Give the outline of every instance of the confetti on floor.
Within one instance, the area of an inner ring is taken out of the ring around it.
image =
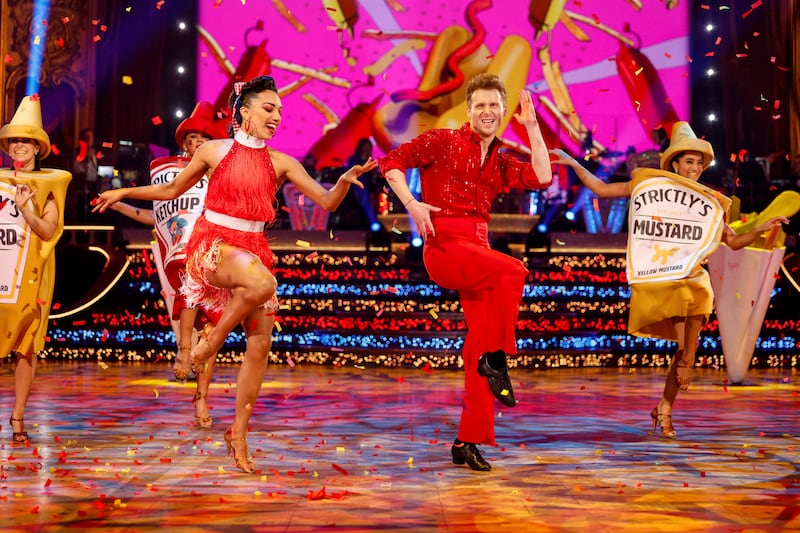
[[[469,532],[480,531],[783,531],[800,527],[800,486],[797,411],[798,383],[791,371],[752,370],[744,386],[724,385],[724,370],[700,369],[688,393],[680,395],[672,418],[679,438],[671,440],[652,434],[650,412],[661,394],[666,373],[661,369],[640,369],[634,374],[610,369],[511,370],[519,405],[496,419],[498,446],[480,446],[493,471],[475,472],[451,462],[450,447],[459,423],[463,377],[461,371],[413,372],[403,369],[270,365],[251,420],[247,443],[258,473],[242,474],[227,455],[222,435],[232,420],[238,365],[219,364],[208,399],[215,426],[207,431],[196,426],[192,404],[193,383],[175,383],[169,363],[116,364],[102,367],[95,362],[48,361],[39,367],[25,419],[30,445],[12,445],[10,428],[3,423],[0,445],[0,503],[5,531],[101,528],[107,530],[181,530],[370,531],[379,523],[384,530]],[[6,360],[1,399],[8,413],[12,404],[10,364]]]

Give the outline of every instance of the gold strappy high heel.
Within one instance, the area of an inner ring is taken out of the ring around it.
[[[232,427],[229,427],[223,436],[227,446],[227,456],[233,455],[235,462],[235,466],[246,473],[255,473],[255,467],[251,456],[249,455],[246,438],[240,438],[234,439],[232,436]],[[233,444],[239,442],[244,442],[244,449],[241,453]]]
[[[210,323],[207,323],[203,328],[198,342],[191,354],[191,368],[194,373],[197,374],[203,373],[206,369],[207,363],[212,357],[216,355],[216,351],[211,351],[204,357],[200,357],[197,355],[201,345],[208,349],[208,337],[212,331],[214,326]]]
[[[173,369],[176,380],[180,382],[184,382],[188,379],[189,375],[190,347],[178,347],[177,354],[175,360],[174,369]]]
[[[201,416],[197,415],[197,402],[201,400],[207,400],[207,395],[203,395],[197,390],[192,400],[192,402],[195,408],[195,416],[197,425],[201,428],[206,429],[211,429],[213,422],[213,417],[209,414],[206,416]]]
[[[13,414],[9,420],[9,424],[12,428],[13,433],[12,438],[13,442],[18,443],[26,443],[29,439],[27,431],[25,431],[24,421],[23,417],[18,419],[13,417]],[[13,431],[13,422],[18,422],[21,427],[21,431]]]
[[[660,431],[661,435],[667,438],[676,438],[676,431],[675,431],[671,421],[671,414],[661,413],[658,411],[658,407],[654,407],[650,413],[653,424],[653,432],[655,432],[656,428],[660,426]]]

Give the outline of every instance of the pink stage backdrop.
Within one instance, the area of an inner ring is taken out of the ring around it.
[[[446,0],[260,0],[206,0],[200,3],[200,28],[198,97],[224,109],[233,81],[259,74],[272,74],[282,91],[283,122],[272,145],[299,158],[311,151],[323,166],[343,164],[361,137],[369,136],[377,143],[377,154],[433,126],[455,127],[465,120],[462,83],[446,64],[456,65],[465,78],[483,71],[498,73],[511,88],[526,86],[533,94],[537,112],[547,128],[548,142],[576,151],[588,131],[599,148],[622,153],[632,145],[638,153],[656,148],[649,134],[654,127],[688,119],[689,100],[687,16],[686,1],[668,10],[668,2],[652,0],[476,0],[471,2]],[[512,122],[501,132],[504,139],[524,145]],[[516,107],[516,94],[509,94],[509,105]]]

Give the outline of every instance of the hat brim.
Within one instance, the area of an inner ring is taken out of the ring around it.
[[[51,145],[49,137],[45,131],[39,127],[26,125],[12,124],[7,124],[0,129],[0,150],[9,155],[9,149],[10,139],[15,138],[22,138],[31,139],[37,142],[40,150],[39,155],[40,159],[43,159],[49,155],[51,150]]]
[[[703,169],[706,170],[711,164],[714,158],[714,153],[713,148],[708,141],[701,139],[693,138],[695,139],[683,139],[676,143],[671,143],[669,147],[661,154],[661,170],[673,171],[670,167],[671,161],[682,152],[693,151],[700,152],[703,156]]]
[[[189,117],[178,125],[175,135],[176,142],[179,147],[183,146],[185,138],[189,133],[194,132],[202,133],[213,139],[217,138],[218,127],[211,121],[195,117]]]

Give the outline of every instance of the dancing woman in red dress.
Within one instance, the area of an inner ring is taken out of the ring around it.
[[[234,421],[224,436],[229,452],[233,451],[236,466],[245,472],[256,472],[248,452],[246,435],[249,419],[256,402],[266,369],[277,302],[276,293],[277,282],[271,271],[272,255],[264,230],[276,217],[276,194],[279,184],[285,180],[292,182],[307,198],[329,211],[335,210],[344,199],[351,185],[363,186],[358,180],[358,176],[377,167],[374,161],[352,167],[342,175],[332,189],[325,189],[312,178],[295,158],[267,146],[265,142],[272,138],[281,122],[282,105],[274,81],[270,76],[261,76],[244,84],[233,107],[234,121],[239,127],[233,139],[212,140],[200,147],[189,164],[173,181],[158,185],[108,190],[93,201],[93,211],[103,211],[124,198],[148,200],[167,200],[177,198],[211,170],[204,215],[196,221],[187,249],[187,270],[189,277],[183,288],[189,306],[196,303],[211,311],[222,311],[215,327],[206,327],[200,341],[191,354],[194,371],[202,371],[208,359],[221,348],[228,335],[238,324],[242,324],[247,338],[245,356],[238,374]]]

